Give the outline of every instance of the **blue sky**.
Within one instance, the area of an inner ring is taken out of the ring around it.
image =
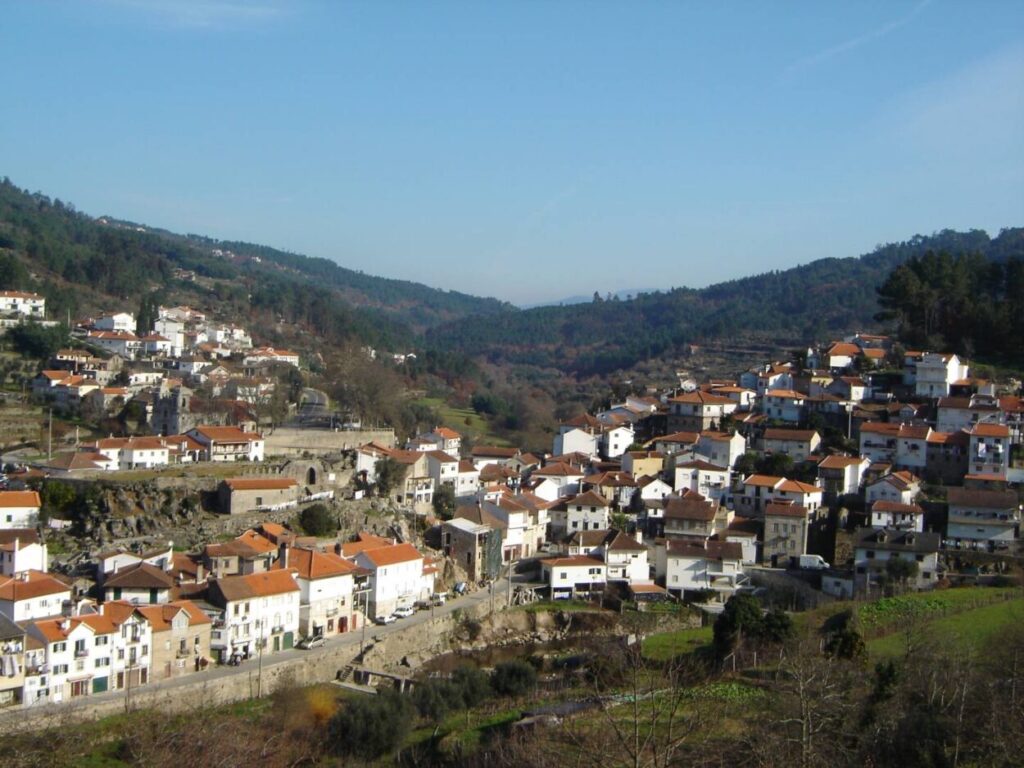
[[[1014,1],[806,2],[386,2],[238,0],[5,0],[0,15],[0,171],[19,185],[68,200],[92,215],[110,214],[165,228],[262,243],[332,259],[351,268],[524,303],[621,288],[695,286],[826,257],[857,255],[880,243],[947,228],[1024,226],[1024,3]]]

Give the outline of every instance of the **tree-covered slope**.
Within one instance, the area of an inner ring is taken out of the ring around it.
[[[179,235],[106,217],[94,218],[76,211],[73,206],[37,193],[31,194],[5,179],[0,184],[0,287],[37,290],[47,296],[50,316],[60,317],[108,308],[135,309],[142,296],[155,293],[165,300],[188,300],[207,307],[218,307],[245,320],[273,325],[283,320],[330,340],[349,339],[386,347],[411,346],[417,334],[431,325],[471,315],[486,315],[511,309],[504,303],[436,289],[406,281],[382,279],[345,269],[326,259],[315,259],[246,243],[224,243],[194,235]]]
[[[596,301],[590,304],[537,308],[501,317],[500,322],[483,318],[471,323],[448,324],[431,330],[427,337],[434,346],[503,361],[551,366],[583,373],[602,373],[629,366],[644,358],[676,350],[681,344],[718,339],[748,338],[791,344],[825,340],[846,331],[876,327],[876,289],[896,266],[930,251],[975,253],[996,259],[1024,255],[1024,229],[1010,229],[993,238],[978,230],[962,233],[947,230],[931,236],[917,236],[906,242],[882,246],[861,258],[823,259],[801,266],[717,284],[701,290],[683,289],[645,294],[631,301]],[[667,275],[666,282],[678,279]]]

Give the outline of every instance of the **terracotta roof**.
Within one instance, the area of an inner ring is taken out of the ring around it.
[[[605,564],[600,558],[580,555],[581,556],[562,557],[550,558],[541,560],[541,562],[552,567],[590,567],[599,566],[603,567]]]
[[[831,455],[824,458],[818,465],[819,468],[832,469],[844,469],[850,466],[862,464],[865,460],[863,457],[857,457],[838,455]]]
[[[588,491],[565,501],[567,505],[585,506],[610,507],[610,503],[601,495],[593,491]]]
[[[871,512],[886,512],[904,514],[923,515],[924,511],[918,504],[907,504],[886,500],[879,500],[872,503]]]
[[[17,539],[20,549],[27,546],[40,543],[40,538],[36,529],[30,528],[12,528],[8,529],[0,529],[0,548],[13,550],[14,543]]]
[[[837,342],[831,346],[827,353],[828,356],[858,356],[861,352],[860,348],[855,344],[842,342]]]
[[[0,600],[13,602],[66,592],[70,592],[71,587],[66,583],[51,575],[37,570],[29,570],[16,577],[0,578]]]
[[[609,551],[613,551],[622,552],[627,551],[646,552],[648,548],[633,537],[624,532],[612,529],[610,532],[611,540],[605,545]]]
[[[694,391],[668,399],[668,402],[698,405],[735,405],[736,401],[730,398],[700,391]]]
[[[977,490],[953,487],[947,490],[947,499],[950,506],[1006,510],[1019,509],[1019,502],[1016,492],[1012,491]]]
[[[700,558],[718,560],[742,560],[742,545],[738,542],[726,542],[715,540],[709,540],[704,543],[686,540],[667,540],[666,545],[666,553],[670,557]]]
[[[869,549],[887,551],[905,551],[925,553],[937,552],[940,546],[941,538],[938,533],[924,532],[910,532],[887,530],[861,529],[855,533],[855,547]]]
[[[814,430],[806,430],[774,428],[765,429],[764,440],[785,440],[810,441],[819,434]]]
[[[794,492],[805,494],[820,493],[824,492],[822,487],[794,480],[786,479],[778,488],[779,491]]]
[[[793,390],[777,389],[772,389],[765,392],[765,397],[772,397],[784,399],[792,399],[803,400],[806,396],[803,394]]]
[[[532,476],[551,477],[556,477],[579,476],[583,474],[580,470],[565,463],[557,462],[558,463],[549,464],[543,467],[533,470]]]
[[[362,554],[376,567],[385,566],[422,559],[423,555],[411,544],[406,543],[365,550]]]
[[[331,552],[325,553],[316,550],[296,547],[288,549],[287,553],[288,567],[295,570],[299,578],[310,580],[314,580],[339,576],[351,575],[360,569],[354,563]],[[276,567],[281,567],[279,559]]]
[[[109,617],[99,614],[88,614],[86,615],[66,618],[55,618],[36,620],[32,622],[48,643],[59,642],[65,640],[73,630],[82,625],[88,627],[94,634],[101,635],[113,634],[117,631],[116,627]]]
[[[239,478],[230,478],[223,481],[232,491],[267,490],[282,490],[290,488],[297,487],[298,483],[295,479],[291,478],[267,477],[243,477]]]
[[[395,543],[391,539],[374,535],[366,531],[362,531],[356,534],[356,540],[342,544],[342,555],[350,558],[361,552],[372,549],[391,546]]]
[[[299,588],[294,577],[294,571],[290,570],[273,570],[249,575],[229,576],[214,580],[210,586],[211,594],[218,593],[228,602],[266,596],[298,592]]]
[[[40,507],[41,503],[38,492],[33,490],[29,491],[0,491],[0,508],[20,508],[25,507],[32,508],[36,508]]]
[[[473,457],[482,458],[497,458],[506,459],[513,458],[519,452],[517,448],[508,448],[496,446],[482,446],[474,446],[471,452]]]
[[[1009,426],[998,424],[978,423],[971,429],[970,434],[974,436],[986,437],[1007,438],[1010,436]]]
[[[701,433],[695,432],[682,431],[659,437],[654,438],[651,442],[655,443],[659,442],[668,443],[690,444],[698,442]]]
[[[668,500],[665,507],[665,519],[685,519],[709,522],[715,518],[719,505],[700,496],[693,498],[673,498]]]
[[[786,517],[805,519],[807,518],[807,511],[805,507],[794,503],[776,502],[772,502],[766,505],[765,512],[765,516]]]
[[[104,589],[117,588],[140,589],[169,589],[175,585],[172,577],[162,570],[145,562],[140,562],[119,569],[104,580],[103,585]]]
[[[205,426],[195,426],[194,431],[210,440],[220,442],[246,442],[263,439],[261,435],[244,431],[238,427],[234,426]]]
[[[750,485],[764,487],[774,488],[786,479],[781,477],[753,474],[743,480],[744,485]]]

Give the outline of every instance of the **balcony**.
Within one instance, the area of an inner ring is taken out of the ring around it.
[[[176,652],[176,658],[181,659],[189,657],[191,654],[190,650],[186,648],[179,648]]]
[[[83,648],[84,649],[76,649],[74,652],[74,657],[77,659],[86,658],[89,654],[88,650]]]

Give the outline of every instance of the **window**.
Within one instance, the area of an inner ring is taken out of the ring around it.
[[[67,674],[68,670],[68,664],[59,664],[53,666],[53,674],[60,675]]]
[[[109,636],[96,636],[94,645],[99,646],[105,646],[109,644]]]
[[[875,557],[875,552],[873,551],[867,551],[865,555],[867,559],[874,559]]]
[[[110,667],[110,659],[105,657],[95,659],[94,666],[97,668]]]
[[[57,653],[66,651],[66,642],[57,642],[52,645],[52,652]]]

